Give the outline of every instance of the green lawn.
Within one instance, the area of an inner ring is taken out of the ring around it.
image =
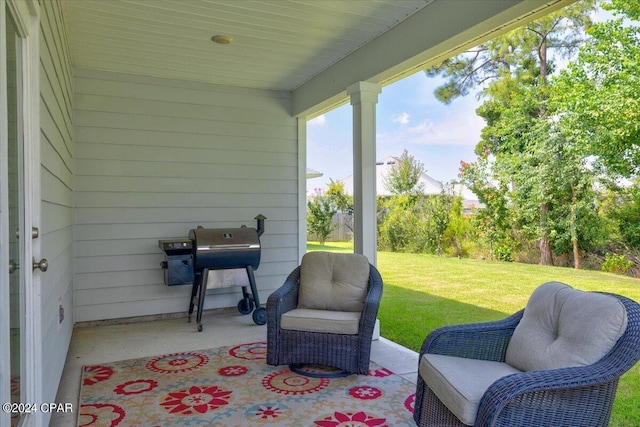
[[[523,308],[533,290],[539,285],[547,281],[558,281],[566,283],[577,289],[612,292],[640,301],[640,280],[602,272],[506,262],[438,257],[433,255],[378,252],[378,267],[384,282],[384,290],[379,313],[382,336],[417,351],[429,331],[444,325],[490,321],[503,318]],[[610,426],[621,427],[640,426],[640,363],[621,378]],[[341,252],[352,252],[351,244],[330,242],[323,246],[310,242],[307,250],[323,250]]]

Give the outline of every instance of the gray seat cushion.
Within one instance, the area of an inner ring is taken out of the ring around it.
[[[432,354],[425,354],[421,359],[419,365],[419,373],[425,382],[447,408],[463,423],[470,426],[474,424],[480,401],[487,388],[501,377],[520,372],[519,370],[505,363]]]
[[[340,334],[357,335],[359,328],[359,324],[361,313],[357,312],[334,311],[310,309],[294,309],[281,315],[281,328],[287,330]]]
[[[606,355],[625,331],[627,324],[626,310],[620,300],[607,295],[576,290],[565,284],[557,282],[549,282],[540,286],[533,292],[525,309],[523,317],[516,328],[507,348],[506,362],[515,367],[524,371],[553,369],[576,366],[586,366],[596,362]]]
[[[305,254],[301,262],[299,295],[298,300],[298,308],[302,308],[335,311],[362,312],[367,292],[370,269],[367,258],[358,254],[340,254],[325,252],[310,252]]]

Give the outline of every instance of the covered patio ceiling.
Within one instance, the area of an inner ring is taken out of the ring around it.
[[[77,67],[241,87],[289,91],[293,93],[293,115],[305,118],[311,117],[347,101],[346,88],[360,80],[385,85],[489,38],[497,33],[571,3],[575,0],[297,0],[63,0],[73,65]],[[232,36],[233,42],[227,45],[212,43],[212,35]]]

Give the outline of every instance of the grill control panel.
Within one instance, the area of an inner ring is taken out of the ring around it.
[[[159,240],[159,247],[168,255],[191,254],[193,246],[191,239],[175,239],[173,240]]]

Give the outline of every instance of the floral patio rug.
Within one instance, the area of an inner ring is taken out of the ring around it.
[[[240,427],[259,426],[378,427],[415,426],[412,416],[415,387],[412,383],[371,362],[369,375],[351,375],[339,378],[318,378],[294,373],[286,366],[270,366],[266,364],[266,343],[261,342],[206,350],[192,351],[83,367],[78,426],[137,426],[152,427],[211,426]]]

